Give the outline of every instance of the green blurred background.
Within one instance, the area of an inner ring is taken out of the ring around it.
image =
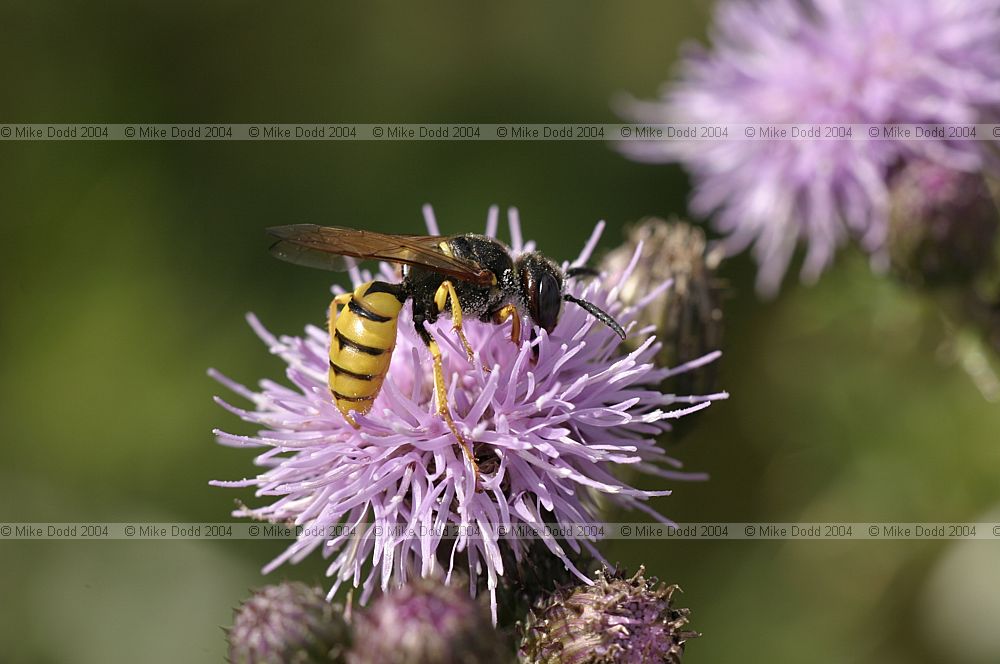
[[[572,257],[598,218],[610,223],[603,246],[612,247],[624,225],[647,214],[683,214],[688,186],[681,169],[630,164],[602,143],[389,142],[385,143],[35,143],[2,144],[0,210],[6,251],[0,265],[0,407],[3,447],[0,465],[0,521],[222,521],[245,493],[208,487],[211,478],[238,479],[252,472],[251,453],[216,446],[210,430],[250,431],[211,402],[222,390],[205,375],[211,365],[246,383],[282,376],[282,368],[245,326],[244,313],[253,309],[273,331],[293,333],[324,318],[327,277],[269,259],[261,228],[283,222],[339,223],[387,231],[420,231],[420,204],[432,202],[445,233],[480,229],[489,204],[518,205],[528,234],[557,259]],[[651,97],[670,70],[681,42],[703,36],[711,5],[689,1],[511,3],[500,7],[451,2],[425,7],[376,3],[295,7],[243,2],[90,5],[8,2],[0,26],[4,122],[614,122],[609,100],[622,91]],[[957,366],[940,361],[941,323],[927,302],[871,274],[862,258],[847,254],[814,288],[788,283],[777,302],[761,303],[752,291],[753,267],[744,256],[724,265],[731,292],[721,384],[733,397],[709,409],[671,450],[712,481],[682,486],[655,506],[678,521],[1000,521],[998,413]],[[1000,662],[1000,542],[885,541],[675,542],[607,544],[608,557],[683,585],[695,628],[705,635],[688,646],[687,662]],[[282,578],[320,579],[318,559],[262,578],[258,569],[284,546],[281,542],[217,541],[75,542],[13,541],[0,544],[0,660],[7,662],[218,662],[224,655],[223,627],[248,588]]]

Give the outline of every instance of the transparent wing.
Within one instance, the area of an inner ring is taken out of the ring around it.
[[[449,236],[428,236],[387,234],[348,228],[300,224],[267,228],[267,232],[277,240],[269,250],[277,258],[300,265],[329,270],[346,270],[354,263],[350,259],[370,259],[421,267],[466,281],[487,285],[492,283],[493,275],[473,261],[446,255],[440,246],[449,240]]]

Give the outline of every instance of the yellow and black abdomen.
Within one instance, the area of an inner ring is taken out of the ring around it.
[[[359,286],[351,293],[335,298],[330,317],[329,387],[338,409],[354,424],[349,415],[350,410],[363,414],[369,411],[380,390],[389,366],[397,335],[397,317],[403,303],[381,282],[367,282]],[[344,304],[338,315],[335,308],[339,304]]]

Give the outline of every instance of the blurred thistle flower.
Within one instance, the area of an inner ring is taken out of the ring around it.
[[[453,585],[445,585],[439,579],[415,579],[381,596],[366,610],[356,615],[354,622],[354,647],[347,657],[348,664],[504,664],[511,659],[501,654],[511,650],[491,622],[489,613],[485,606],[471,598],[468,592]]]
[[[256,407],[248,411],[218,400],[227,410],[264,429],[255,437],[216,432],[220,444],[265,450],[255,462],[266,469],[256,477],[214,485],[256,488],[256,496],[275,499],[264,507],[236,509],[235,516],[304,526],[295,543],[263,569],[267,573],[286,561],[298,562],[318,548],[331,561],[326,574],[335,578],[329,597],[345,582],[362,588],[359,599],[364,604],[376,589],[402,585],[410,578],[464,567],[473,590],[484,576],[495,620],[497,582],[504,573],[503,546],[520,561],[528,543],[511,530],[510,525],[596,521],[598,494],[622,507],[639,509],[666,522],[646,501],[671,492],[637,490],[616,477],[614,471],[622,465],[669,480],[703,479],[687,473],[657,445],[656,436],[670,428],[668,421],[705,407],[726,395],[676,396],[653,388],[688,367],[660,368],[653,361],[660,347],[652,337],[623,356],[616,333],[577,307],[565,308],[551,336],[542,331],[516,346],[510,342],[510,327],[468,321],[465,332],[480,360],[470,365],[446,318],[429,327],[442,346],[454,420],[473,447],[481,472],[481,491],[475,491],[475,477],[452,433],[435,409],[429,356],[412,325],[411,307],[400,311],[398,340],[383,389],[369,414],[356,416],[360,428],[351,428],[330,398],[328,388],[328,334],[310,325],[304,337],[274,337],[251,315],[251,327],[286,364],[291,388],[263,380],[257,393],[214,372],[210,374]],[[620,285],[596,280],[570,282],[566,290],[605,309],[633,333],[644,333],[634,323],[646,301],[625,308],[618,299]],[[603,561],[591,540],[543,538],[542,545],[581,578],[588,578],[571,563],[570,554],[583,550]],[[532,250],[533,242],[523,243],[516,210],[509,211],[513,253]],[[586,263],[600,236],[600,224],[575,263]],[[495,236],[498,212],[491,207],[486,234]],[[439,234],[430,207],[424,209],[430,234]],[[382,264],[381,278],[397,280],[393,267]],[[353,270],[354,284],[369,280],[369,273]],[[457,537],[445,538],[444,525],[458,529]],[[341,534],[329,532],[336,525],[348,525]]]
[[[892,186],[892,211],[888,245],[893,270],[906,281],[920,286],[969,285],[976,277],[993,271],[997,261],[997,242],[1000,213],[985,178],[980,173],[966,173],[942,167],[927,161],[912,161],[894,176]]]
[[[628,230],[626,241],[603,258],[600,265],[612,281],[625,272],[634,254],[639,250],[639,259],[630,275],[623,283],[619,297],[626,306],[640,302],[646,294],[664,282],[671,281],[671,287],[643,307],[638,319],[641,326],[654,326],[662,347],[656,359],[663,366],[677,366],[697,360],[722,346],[723,318],[721,306],[722,284],[714,273],[722,257],[719,250],[709,251],[704,232],[699,228],[681,220],[666,221],[656,218],[646,218]],[[669,384],[680,393],[696,393],[714,390],[716,363],[674,376]],[[624,342],[627,347],[637,347],[644,340],[633,335]]]
[[[714,49],[692,48],[683,61],[678,80],[667,85],[659,102],[625,102],[622,113],[641,122],[722,124],[911,123],[988,123],[1000,121],[1000,4],[995,0],[887,0],[879,3],[856,0],[724,0],[718,4],[711,33]],[[901,140],[854,138],[849,140],[751,140],[730,136],[724,141],[623,142],[620,149],[638,161],[682,163],[696,182],[691,208],[699,216],[714,215],[717,228],[728,235],[723,244],[731,254],[752,245],[759,266],[758,289],[765,294],[776,293],[800,238],[808,244],[801,278],[812,282],[831,262],[838,246],[855,237],[879,267],[884,266],[890,204],[887,177],[903,160],[916,157],[959,171],[974,172],[985,167],[984,141],[939,139]]]
[[[521,626],[522,638],[518,657],[523,664],[595,664],[609,662],[627,664],[680,663],[686,640],[700,636],[697,632],[686,630],[689,610],[672,606],[672,596],[678,589],[677,585],[666,586],[644,576],[644,570],[641,566],[637,574],[627,578],[621,573],[599,572],[595,583],[564,588],[541,602],[529,615],[525,624]]]
[[[257,591],[235,611],[234,625],[227,633],[229,643],[228,660],[233,664],[312,664],[342,662],[350,643],[350,634],[341,606],[329,603],[322,590],[296,582],[286,582],[278,585],[267,586]]]

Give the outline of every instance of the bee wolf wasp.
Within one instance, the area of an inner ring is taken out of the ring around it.
[[[414,328],[432,356],[437,408],[479,476],[472,450],[457,428],[446,401],[446,387],[440,348],[426,326],[447,314],[471,362],[475,354],[463,331],[463,319],[471,318],[498,325],[512,319],[511,342],[520,343],[523,316],[550,334],[557,324],[564,300],[578,305],[625,339],[625,331],[611,316],[593,304],[564,292],[567,278],[597,272],[584,266],[563,270],[539,252],[528,252],[514,258],[506,246],[492,237],[474,234],[443,236],[397,235],[346,228],[301,224],[268,228],[267,232],[276,239],[270,250],[275,257],[292,263],[324,269],[343,270],[349,266],[349,259],[371,259],[403,265],[401,283],[370,281],[334,298],[330,306],[329,388],[335,404],[350,424],[358,427],[350,413],[366,414],[372,407],[387,374],[396,340],[398,314],[407,300],[411,300]]]

